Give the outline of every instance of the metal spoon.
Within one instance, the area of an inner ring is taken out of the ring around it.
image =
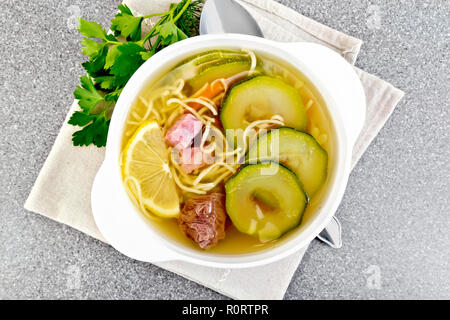
[[[203,8],[200,21],[200,34],[235,33],[252,35],[260,37],[264,37],[262,32],[259,26],[253,17],[238,3],[232,0],[207,0]]]
[[[254,18],[239,4],[233,0],[207,0],[203,8],[200,21],[200,35],[209,34],[234,33],[253,35],[260,37],[264,37],[262,31]],[[317,237],[320,240],[334,248],[339,248],[342,246],[341,233],[341,226],[339,220],[334,216],[328,225]]]

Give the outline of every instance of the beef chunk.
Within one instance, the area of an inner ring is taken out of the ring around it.
[[[206,249],[217,244],[219,240],[225,238],[225,227],[226,217],[224,199],[225,201],[225,195],[218,193],[211,193],[213,194],[195,197],[187,200],[179,216],[178,221],[181,230],[191,239],[199,245],[201,249]]]

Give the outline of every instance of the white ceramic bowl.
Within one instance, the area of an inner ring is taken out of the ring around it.
[[[186,261],[200,265],[224,268],[241,268],[262,265],[284,258],[305,246],[327,225],[333,216],[344,194],[350,170],[352,147],[362,127],[365,116],[365,95],[359,79],[351,66],[339,55],[326,47],[310,43],[280,43],[252,36],[229,34],[200,36],[181,41],[163,50],[144,63],[126,85],[115,108],[109,131],[105,159],[94,181],[91,197],[92,210],[97,225],[104,238],[116,249],[129,257],[146,262],[156,262],[176,260]],[[249,49],[266,56],[282,60],[296,68],[308,78],[322,95],[335,129],[336,149],[334,168],[330,175],[326,197],[307,224],[301,226],[279,245],[269,249],[247,254],[224,255],[188,248],[176,242],[153,226],[142,215],[133,205],[127,195],[122,183],[119,162],[123,129],[129,109],[142,89],[163,72],[168,71],[182,60],[195,54],[217,48]]]

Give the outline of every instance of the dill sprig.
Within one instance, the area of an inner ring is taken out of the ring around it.
[[[204,0],[193,0],[187,9],[177,22],[177,26],[189,37],[191,37],[199,35],[199,23],[202,10],[204,2]],[[188,0],[183,0],[186,1]]]

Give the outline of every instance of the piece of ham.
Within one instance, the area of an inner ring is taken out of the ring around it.
[[[214,162],[214,158],[209,154],[205,153],[198,147],[190,147],[180,151],[180,165],[182,170],[188,174],[197,169],[201,168]]]
[[[166,140],[169,145],[178,149],[178,150],[182,150],[190,146],[194,138],[201,132],[202,128],[202,122],[196,118],[196,117],[189,113],[190,114],[185,114],[178,119],[175,123],[168,131],[165,137]]]
[[[225,225],[226,221],[225,202],[225,196],[220,193],[213,193],[208,195],[198,196],[187,200],[178,218],[178,224],[183,233],[199,245],[201,249],[206,249],[216,245],[218,241],[225,238]]]

